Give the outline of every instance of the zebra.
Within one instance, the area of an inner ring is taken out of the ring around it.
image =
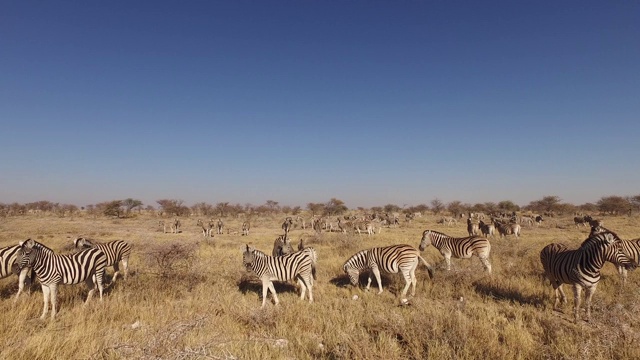
[[[18,268],[15,262],[17,253],[20,249],[20,245],[7,246],[9,247],[0,248],[0,279],[8,277],[12,274],[16,274],[19,276],[18,287],[18,292],[13,301],[17,301],[24,288],[25,283],[27,286],[27,291],[30,291],[31,284],[34,278],[33,268],[25,268],[18,272]]]
[[[287,217],[282,224],[281,227],[285,234],[285,235],[289,233],[289,232],[293,226],[293,220],[291,217]]]
[[[181,224],[180,220],[177,218],[172,221],[164,220],[160,220],[159,223],[163,228],[163,232],[166,233],[170,232],[173,233],[178,233],[182,230],[180,230]]]
[[[213,223],[211,221],[206,227],[203,222],[201,219],[197,220],[197,226],[200,226],[202,229],[202,233],[204,237],[211,237],[213,236],[212,231],[213,227]]]
[[[363,232],[366,231],[369,236],[373,234],[374,234],[373,227],[371,221],[365,220],[358,220],[353,222],[353,226],[356,232],[360,235],[362,231]]]
[[[555,293],[554,311],[558,309],[558,304],[567,302],[566,296],[562,288],[562,284],[572,284],[574,294],[574,322],[577,323],[579,319],[579,311],[581,303],[581,289],[586,288],[585,300],[586,314],[586,321],[590,321],[591,313],[591,301],[601,276],[600,272],[606,260],[612,257],[606,253],[618,252],[623,254],[622,259],[626,258],[624,266],[631,268],[635,265],[620,249],[618,245],[620,241],[619,237],[613,232],[607,231],[591,235],[575,250],[569,250],[565,245],[553,243],[546,246],[540,251],[540,258],[546,278],[550,280]]]
[[[262,252],[246,244],[246,248],[243,254],[243,263],[246,269],[256,274],[262,280],[262,308],[264,308],[268,291],[271,291],[275,304],[278,305],[279,301],[273,283],[274,280],[280,281],[297,280],[301,288],[301,294],[300,299],[304,300],[307,288],[309,291],[309,303],[313,302],[312,288],[315,277],[315,265],[317,261],[317,255],[315,251],[312,247],[307,247],[301,251],[277,257],[269,256]]]
[[[480,231],[479,228],[479,224],[471,219],[472,218],[468,218],[467,221],[467,229],[469,236],[472,236],[479,235]]]
[[[248,221],[246,221],[242,223],[242,235],[244,236],[248,236],[249,234],[250,226],[250,222]]]
[[[291,244],[291,240],[286,235],[281,235],[275,239],[272,254],[273,257],[285,255],[289,254],[294,252]]]
[[[591,216],[590,215],[587,215],[583,216],[578,216],[574,217],[574,223],[577,229],[580,226],[578,225],[582,225],[586,227],[589,222],[593,220]]]
[[[512,234],[517,238],[521,235],[521,227],[519,224],[511,223],[503,223],[499,221],[495,221],[495,226],[498,231],[500,235],[500,237],[505,237]]]
[[[542,216],[540,215],[536,215],[535,218],[535,222],[537,226],[540,226],[544,220]]]
[[[123,277],[126,282],[129,268],[128,263],[132,248],[130,244],[122,240],[117,240],[105,243],[97,243],[92,240],[82,237],[80,237],[73,241],[76,248],[86,248],[97,247],[105,253],[107,261],[106,266],[113,266],[114,272],[112,279],[112,283],[115,282],[119,273],[119,263],[122,262],[123,268]]]
[[[494,238],[495,238],[495,225],[492,223],[485,224],[483,220],[479,220],[479,228],[482,235],[486,237],[490,236]]]
[[[224,224],[222,220],[220,219],[218,219],[217,224],[217,234],[223,234]]]
[[[618,245],[625,256],[632,260],[634,264],[638,265],[640,260],[640,238],[636,238],[638,239],[626,240],[621,239]],[[626,262],[624,258],[621,260],[619,256],[607,260],[615,265],[622,279],[623,285],[626,285],[627,277],[627,273]],[[607,232],[612,232],[604,227],[597,225],[599,226],[592,226],[590,236],[600,233]]]
[[[443,233],[432,230],[425,230],[422,235],[421,241],[419,247],[420,251],[424,251],[428,245],[433,245],[443,255],[447,266],[447,270],[451,270],[451,257],[459,258],[463,259],[470,258],[475,255],[479,258],[485,269],[490,275],[492,271],[492,267],[489,260],[491,245],[488,239],[480,236],[473,236],[461,238],[457,238],[449,236]]]
[[[77,253],[68,255],[57,255],[48,247],[32,239],[20,242],[20,248],[16,256],[16,261],[19,271],[27,267],[32,267],[41,284],[44,300],[43,312],[40,319],[45,319],[48,311],[48,304],[50,299],[52,307],[51,318],[55,318],[57,310],[57,288],[59,284],[77,284],[84,281],[90,289],[84,305],[88,303],[97,287],[99,291],[101,302],[103,297],[103,278],[107,260],[105,253],[97,247],[88,248]]]
[[[349,277],[351,285],[356,286],[359,281],[359,275],[361,271],[369,270],[366,290],[369,290],[372,281],[371,272],[375,276],[379,289],[378,294],[383,293],[380,270],[390,273],[398,273],[400,270],[405,280],[405,285],[401,293],[401,304],[407,304],[406,294],[411,284],[411,296],[415,296],[416,281],[415,271],[421,261],[427,268],[430,278],[433,278],[433,268],[420,254],[418,250],[411,246],[406,244],[401,244],[382,247],[378,247],[362,250],[356,253],[347,260],[343,265],[342,269]]]

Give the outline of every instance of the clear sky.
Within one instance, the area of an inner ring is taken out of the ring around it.
[[[271,1],[5,1],[0,6],[0,203],[46,201],[84,205],[132,197],[155,207],[158,199],[180,199],[187,204],[224,202],[260,205],[269,200],[292,206],[341,198],[349,208],[428,203],[433,199],[471,203],[510,200],[521,206],[550,194],[577,205],[598,200],[605,195],[640,195],[640,2],[636,1]]]

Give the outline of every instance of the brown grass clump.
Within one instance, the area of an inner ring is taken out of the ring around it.
[[[59,252],[70,252],[73,239],[80,234],[101,241],[123,239],[133,244],[128,281],[108,282],[104,302],[95,297],[86,307],[82,305],[88,291],[84,285],[66,285],[59,287],[57,320],[38,320],[42,307],[42,294],[37,281],[30,295],[23,295],[15,305],[12,298],[17,290],[17,276],[0,280],[0,312],[3,326],[0,330],[0,358],[149,359],[240,359],[262,358],[303,359],[315,358],[350,359],[589,359],[593,358],[640,359],[640,329],[638,325],[640,275],[631,271],[625,288],[612,265],[604,265],[603,277],[594,296],[591,322],[572,323],[573,294],[568,287],[569,302],[560,313],[553,311],[553,290],[543,277],[538,253],[547,243],[562,242],[575,249],[587,236],[588,229],[574,227],[572,217],[556,218],[541,227],[523,228],[522,238],[491,239],[493,274],[487,275],[478,259],[453,259],[451,272],[441,269],[442,256],[431,247],[421,255],[436,267],[434,280],[429,279],[425,267],[419,267],[416,295],[407,306],[398,306],[398,295],[405,283],[399,274],[383,274],[384,293],[377,295],[375,279],[369,292],[363,290],[367,274],[362,275],[358,289],[351,286],[341,267],[345,260],[360,249],[403,243],[418,246],[422,231],[428,228],[463,237],[467,232],[463,222],[451,228],[436,224],[437,216],[426,216],[373,236],[335,233],[316,234],[311,230],[293,229],[290,235],[296,247],[300,238],[318,252],[318,279],[314,285],[314,304],[299,300],[299,288],[295,282],[275,282],[281,305],[274,306],[270,296],[266,307],[260,310],[262,286],[257,277],[246,273],[242,265],[242,248],[248,243],[269,254],[280,229],[281,217],[253,219],[250,236],[224,234],[204,239],[194,219],[182,219],[182,234],[165,234],[158,230],[158,218],[143,214],[131,219],[103,219],[78,215],[71,219],[57,216],[7,217],[0,224],[0,246],[8,246],[31,237]],[[636,216],[606,217],[607,226],[626,239],[638,237],[640,230]],[[239,228],[242,219],[224,219],[227,226]],[[108,269],[107,281],[114,270]]]

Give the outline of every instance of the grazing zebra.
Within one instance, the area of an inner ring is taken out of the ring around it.
[[[89,302],[97,286],[101,301],[103,296],[103,277],[107,259],[105,253],[97,247],[86,249],[74,254],[66,255],[58,255],[46,246],[31,239],[20,242],[20,248],[16,257],[16,262],[20,271],[27,267],[32,267],[41,284],[44,300],[43,312],[40,318],[44,319],[48,311],[48,304],[51,299],[52,308],[51,319],[55,318],[57,310],[57,288],[59,284],[77,284],[84,281],[90,289],[86,299],[85,305]]]
[[[114,274],[111,282],[115,282],[119,272],[119,263],[122,262],[124,275],[123,276],[125,282],[128,276],[128,262],[131,251],[131,245],[123,240],[117,240],[105,243],[97,243],[89,239],[81,237],[73,241],[76,248],[86,248],[97,247],[105,253],[107,262],[106,263],[106,267],[113,266],[114,270]]]
[[[217,234],[223,234],[224,224],[222,220],[220,218],[217,222]]]
[[[450,226],[456,224],[457,224],[457,220],[455,218],[447,216],[445,216],[438,220],[437,223],[442,224],[446,226]]]
[[[529,227],[533,226],[534,220],[533,218],[527,216],[523,216],[518,218],[520,224],[525,225]]]
[[[197,219],[197,226],[199,226],[202,228],[202,232],[204,237],[211,237],[213,236],[212,231],[213,227],[213,223],[210,221],[208,225],[204,225],[203,221],[199,219],[198,221]]]
[[[293,226],[293,220],[291,217],[287,217],[282,224],[281,227],[285,234],[285,235],[289,233]]]
[[[366,231],[369,236],[374,234],[373,228],[373,224],[370,222],[372,221],[364,220],[353,221],[353,226],[356,232],[360,235],[361,233]]]
[[[18,268],[15,262],[17,253],[20,249],[20,245],[16,245],[0,248],[0,279],[5,278],[13,274],[19,275],[18,292],[14,300],[16,302],[24,289],[24,285],[27,284],[27,288],[29,291],[34,276],[33,269],[27,268],[22,269],[18,274],[17,270]]]
[[[270,289],[275,303],[278,306],[279,301],[272,281],[277,280],[278,281],[297,280],[301,288],[301,294],[300,299],[303,300],[307,289],[309,290],[309,302],[312,303],[313,299],[312,289],[315,276],[315,264],[317,261],[317,254],[313,248],[308,247],[301,251],[277,257],[270,256],[246,244],[246,249],[243,254],[243,263],[246,269],[256,274],[262,281],[262,307],[265,307],[267,294]]]
[[[242,223],[242,234],[243,236],[247,236],[249,235],[250,225],[249,221],[246,221]]]
[[[495,226],[498,231],[500,235],[500,237],[505,237],[508,235],[515,235],[516,238],[520,236],[521,234],[521,227],[519,224],[511,223],[504,223],[497,221],[495,221]]]
[[[467,221],[467,229],[469,236],[474,236],[479,235],[480,231],[479,228],[479,224],[471,219],[472,218],[468,218]]]
[[[490,236],[494,238],[495,238],[495,225],[492,223],[485,224],[483,220],[479,220],[479,228],[482,235],[486,237]]]
[[[382,284],[380,274],[380,270],[390,273],[398,273],[400,270],[405,280],[405,286],[401,293],[401,303],[405,304],[407,300],[405,296],[411,284],[411,296],[415,295],[416,280],[415,271],[418,266],[420,261],[427,267],[430,278],[433,278],[433,271],[432,266],[421,257],[419,251],[409,245],[402,244],[383,247],[379,247],[362,250],[350,257],[343,265],[343,271],[349,275],[350,283],[354,286],[358,285],[360,271],[370,270],[367,283],[366,290],[369,290],[372,281],[371,272],[375,276],[379,289],[378,294],[383,292]]]
[[[432,245],[443,255],[447,266],[448,271],[451,267],[451,257],[459,258],[463,259],[470,258],[474,255],[478,257],[484,266],[485,270],[490,274],[492,269],[489,259],[491,249],[491,245],[488,239],[478,236],[473,236],[461,238],[457,238],[432,230],[424,230],[419,248],[423,252],[427,246]]]
[[[626,285],[627,278],[626,257],[630,258],[634,263],[634,264],[638,265],[640,261],[640,238],[636,239],[628,240],[621,239],[618,245],[625,256],[622,260],[619,256],[612,259],[606,259],[615,265],[622,280],[624,285]],[[611,231],[601,226],[593,226],[591,229],[590,236],[600,233],[607,232]]]
[[[286,236],[287,235],[281,235],[275,239],[272,254],[273,257],[279,256],[286,255],[294,252],[293,248],[291,244],[291,239]]]
[[[562,288],[562,284],[572,284],[574,293],[574,322],[577,323],[579,319],[579,311],[581,303],[581,291],[585,288],[586,321],[590,321],[591,313],[591,301],[601,276],[600,271],[612,252],[617,252],[623,254],[621,258],[626,259],[624,266],[631,268],[634,266],[633,262],[624,255],[618,245],[620,240],[615,233],[608,231],[591,235],[575,250],[568,250],[564,244],[549,244],[540,251],[540,260],[544,269],[545,275],[550,281],[555,293],[554,309],[558,310],[558,304],[567,302],[566,296]]]

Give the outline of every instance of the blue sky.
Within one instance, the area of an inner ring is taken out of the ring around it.
[[[260,205],[269,200],[293,206],[339,198],[352,208],[392,204],[427,204],[433,199],[471,203],[508,200],[523,205],[551,194],[576,205],[596,201],[606,195],[638,195],[640,172],[640,3],[636,1],[501,1],[239,1],[2,2],[0,15],[0,203],[46,200],[83,205],[131,197],[157,207],[156,199],[181,199],[187,204],[225,202]]]

